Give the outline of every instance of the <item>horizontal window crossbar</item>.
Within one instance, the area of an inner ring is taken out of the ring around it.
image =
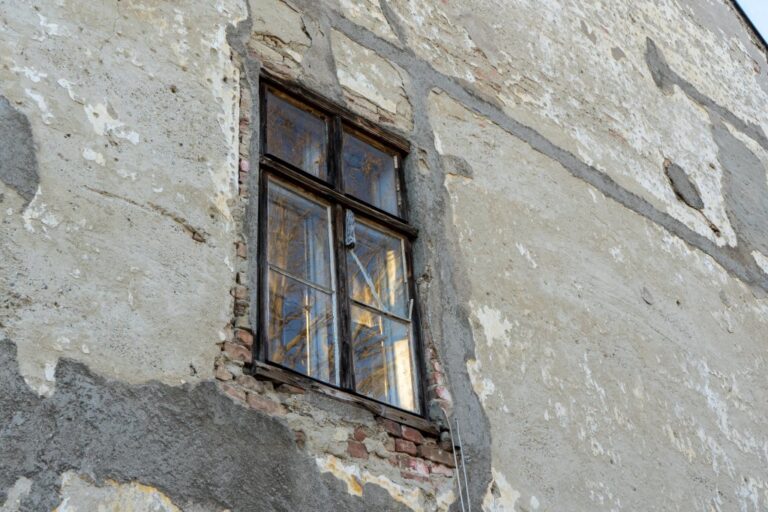
[[[370,206],[332,188],[319,180],[289,166],[268,155],[262,155],[261,162],[263,168],[277,175],[302,186],[320,196],[340,204],[345,207],[350,209],[361,215],[372,219],[383,224],[394,231],[410,239],[417,238],[418,230],[397,217],[376,208]]]
[[[396,314],[379,309],[373,306],[371,306],[353,299],[350,301],[355,305],[367,310],[375,314],[378,314],[403,323],[410,324],[411,320],[408,319]]]
[[[269,269],[288,278],[298,282],[307,286],[325,293],[330,295],[335,293],[334,290],[296,276],[271,263],[269,265]]]

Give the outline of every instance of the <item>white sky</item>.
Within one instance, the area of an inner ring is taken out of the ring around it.
[[[768,0],[737,0],[739,4],[746,13],[755,26],[761,33],[764,39],[768,41]]]

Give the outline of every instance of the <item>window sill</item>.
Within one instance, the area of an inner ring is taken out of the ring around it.
[[[289,370],[259,361],[253,361],[251,370],[255,377],[296,386],[305,390],[317,392],[348,403],[352,403],[367,409],[375,415],[403,424],[434,436],[438,436],[440,432],[436,425],[422,417],[384,404],[356,394],[341,390]]]

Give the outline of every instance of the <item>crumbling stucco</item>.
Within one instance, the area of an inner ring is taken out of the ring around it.
[[[236,259],[235,244],[249,242],[245,253],[254,262],[258,171],[247,176],[248,199],[238,197],[238,163],[257,171],[259,134],[240,144],[242,90],[257,98],[259,68],[298,82],[409,139],[414,149],[405,163],[411,221],[421,232],[413,250],[426,340],[436,348],[450,383],[468,467],[467,485],[474,510],[760,510],[766,503],[765,333],[768,322],[768,112],[768,64],[727,1],[668,0],[619,3],[479,0],[469,3],[393,0],[279,0],[97,3],[5,0],[0,36],[0,335],[13,340],[0,343],[0,502],[4,511],[156,505],[161,510],[346,510],[457,509],[458,493],[447,474],[437,492],[384,466],[385,442],[369,412],[358,414],[312,394],[288,398],[270,389],[260,397],[271,414],[234,403],[209,381],[232,313],[231,287],[237,271],[254,278],[257,269]],[[357,422],[373,429],[364,444],[371,461],[354,460],[342,451]],[[9,153],[20,165],[4,165]]]

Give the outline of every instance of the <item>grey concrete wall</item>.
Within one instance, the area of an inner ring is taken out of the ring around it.
[[[0,510],[132,510],[436,510],[459,506],[454,478],[425,483],[405,478],[382,457],[356,461],[341,449],[356,425],[365,425],[372,454],[386,438],[371,415],[318,397],[260,390],[281,406],[251,410],[226,396],[240,393],[214,382],[214,363],[231,331],[233,282],[240,267],[234,243],[251,238],[254,219],[237,192],[243,94],[254,93],[259,66],[302,84],[409,139],[415,148],[406,163],[411,216],[420,233],[415,256],[426,335],[433,341],[450,380],[454,412],[461,428],[474,511],[573,510],[768,510],[767,378],[768,318],[768,61],[728,1],[677,0],[629,2],[491,0],[464,2],[385,0],[222,0],[215,2],[0,1],[0,375]],[[251,143],[244,155],[253,162],[259,146]]]

